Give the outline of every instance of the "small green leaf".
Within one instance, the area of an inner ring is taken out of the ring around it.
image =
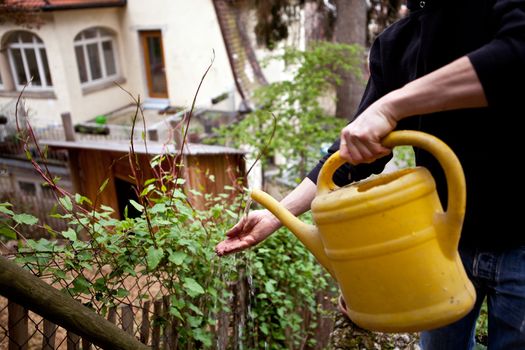
[[[170,254],[168,258],[170,262],[174,263],[176,265],[181,265],[186,257],[187,257],[187,255],[186,253],[177,251]]]
[[[146,186],[142,191],[140,195],[142,197],[146,195],[150,192],[155,189],[155,186],[153,184],[149,184],[151,185]]]
[[[107,212],[111,212],[110,213],[114,212],[114,209],[111,207],[104,205],[103,206],[101,203],[100,208],[103,210]]]
[[[190,303],[188,306],[188,307],[198,315],[202,316],[204,315],[202,311],[195,305]]]
[[[275,281],[274,280],[270,280],[266,282],[265,283],[265,291],[270,294],[276,291],[274,285]]]
[[[105,180],[99,188],[98,192],[99,194],[102,193],[108,184],[109,180],[109,178]]]
[[[73,205],[71,199],[67,196],[63,196],[65,197],[59,198],[59,200],[60,202],[66,210],[71,211],[73,210]]]
[[[166,204],[162,203],[158,203],[160,204],[156,204],[151,208],[150,212],[153,214],[162,213],[166,212],[168,208],[167,208]]]
[[[161,248],[156,248],[152,246],[148,248],[147,259],[148,269],[152,270],[156,268],[160,262],[164,254],[164,250]]]
[[[230,210],[226,208],[227,209],[224,209],[226,214],[228,214],[231,218],[236,219],[237,219],[239,215],[231,210]]]
[[[86,279],[84,276],[80,275],[73,281],[73,287],[74,285],[73,291],[79,293],[85,294],[89,294],[89,290],[90,284]]]
[[[199,328],[193,330],[193,338],[198,341],[200,341],[203,345],[203,346],[207,348],[211,347],[212,343],[212,336],[209,332]]]
[[[129,201],[132,206],[137,210],[140,212],[142,212],[144,209],[144,207],[140,204],[134,200],[130,199]]]
[[[120,298],[121,298],[125,297],[129,295],[129,291],[125,289],[121,288],[120,287],[117,291],[116,296]]]
[[[172,306],[171,308],[170,306],[170,314],[180,319],[180,320],[184,320],[184,319],[180,312],[177,308]]]
[[[156,178],[153,178],[146,180],[144,184],[144,186],[147,186],[155,182],[156,180]]]
[[[37,223],[39,219],[29,214],[15,214],[14,216],[13,214],[13,219],[18,223],[20,224],[33,225]]]
[[[0,203],[0,212],[11,216],[14,215],[14,212],[7,208],[7,206],[13,206],[9,203]]]
[[[0,226],[0,236],[3,236],[8,238],[9,239],[17,239],[17,236],[15,231],[14,231],[10,228],[6,226]]]
[[[201,285],[198,282],[191,278],[185,278],[184,281],[183,285],[185,289],[187,294],[191,297],[195,297],[204,293],[205,292]]]
[[[269,331],[268,326],[266,323],[261,323],[259,327],[259,328],[265,335],[269,335]]]
[[[92,205],[91,199],[90,201],[89,198],[88,198],[77,193],[76,195],[75,193],[75,202],[81,205],[85,202],[91,205]]]
[[[66,280],[67,277],[65,272],[63,270],[57,269],[53,269],[52,271],[55,277],[59,279]]]
[[[200,326],[202,322],[202,317],[188,316],[187,315],[187,320],[189,324],[192,328],[196,328]]]
[[[77,241],[77,235],[75,231],[71,228],[70,228],[66,231],[64,231],[61,233],[63,237],[64,237],[74,242]]]

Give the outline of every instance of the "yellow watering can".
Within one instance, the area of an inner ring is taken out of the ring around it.
[[[392,173],[377,175],[341,188],[335,185],[332,179],[333,173],[345,162],[336,151],[325,163],[319,175],[316,196],[312,203],[311,210],[316,226],[303,223],[269,195],[259,190],[252,191],[251,196],[278,217],[283,224],[293,232],[337,281],[341,290],[347,314],[356,324],[366,329],[385,332],[413,332],[441,327],[460,319],[472,309],[476,298],[474,289],[466,274],[457,250],[465,211],[466,195],[464,174],[458,159],[448,146],[434,136],[416,131],[393,131],[383,141],[384,146],[412,145],[430,152],[439,162],[444,170],[448,185],[448,208],[443,211],[436,189],[435,181],[428,170],[422,167],[398,170]]]

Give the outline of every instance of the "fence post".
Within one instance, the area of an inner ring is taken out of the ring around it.
[[[122,329],[129,334],[132,335],[134,334],[134,328],[133,326],[134,316],[132,308],[130,305],[124,305],[121,307],[122,315]]]
[[[244,267],[238,266],[238,282],[234,286],[234,303],[233,307],[234,315],[234,324],[239,325],[246,324],[248,312],[249,288]],[[234,327],[233,336],[233,349],[239,350],[245,347],[245,341],[243,338],[242,331],[238,327]]]
[[[70,331],[68,331],[67,334],[67,350],[79,350],[80,346],[80,337],[76,334]]]
[[[162,300],[155,300],[154,303],[154,313],[152,318],[153,322],[152,333],[152,346],[153,350],[159,350],[160,348],[160,328],[158,320],[158,318],[162,317],[162,304],[163,304]]]
[[[148,344],[149,338],[149,332],[150,326],[149,315],[150,301],[145,301],[143,306],[142,309],[142,320],[140,328],[140,339],[141,343]]]
[[[83,338],[82,339],[82,350],[91,350],[92,348],[92,344],[87,340]]]
[[[116,309],[115,307],[111,307],[110,309],[109,307],[108,315],[107,317],[108,321],[114,324],[116,324],[116,315],[117,317]]]
[[[28,332],[28,313],[27,309],[16,303],[10,300],[8,302],[8,324],[9,346],[9,350],[26,350],[29,339]]]
[[[164,338],[164,350],[170,350],[174,349],[174,344],[171,323],[172,318],[170,314],[170,295],[166,295],[162,297],[163,305],[163,318],[165,318],[163,340]]]
[[[55,348],[55,340],[57,327],[54,323],[48,320],[44,319],[43,326],[44,327],[43,332],[42,346],[42,350],[54,350]]]

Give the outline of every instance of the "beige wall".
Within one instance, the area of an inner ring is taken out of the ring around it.
[[[190,106],[194,95],[201,78],[212,59],[215,50],[215,61],[202,86],[198,96],[197,106],[210,106],[210,99],[235,88],[234,82],[214,8],[211,0],[174,1],[170,0],[129,0],[123,20],[123,30],[127,46],[126,57],[130,58],[130,67],[137,67],[132,82],[130,74],[130,85],[139,88],[142,96],[147,96],[145,74],[142,62],[143,58],[139,44],[139,30],[162,30],[168,85],[169,99],[172,105]]]
[[[54,97],[36,98],[28,93],[26,97],[26,105],[30,110],[33,125],[38,126],[60,123],[60,113],[71,112],[75,123],[93,118],[97,115],[115,110],[130,103],[130,97],[119,88],[110,84],[109,87],[88,93],[81,88],[73,45],[74,37],[82,30],[96,26],[108,28],[117,33],[117,59],[121,74],[124,79],[123,87],[135,96],[140,95],[143,102],[147,97],[147,87],[139,38],[139,30],[158,30],[162,31],[170,105],[190,106],[200,80],[211,60],[215,50],[215,61],[201,88],[196,105],[201,108],[211,106],[211,98],[234,89],[234,82],[215,13],[211,0],[174,1],[170,0],[128,0],[127,7],[57,11],[45,14],[46,24],[37,29],[30,30],[41,38],[45,45],[52,77]],[[0,108],[16,100],[16,94],[0,92]],[[1,25],[0,30],[0,39],[5,38],[5,34],[22,28],[10,25]],[[237,107],[230,100],[222,103],[221,108]],[[233,102],[238,103],[238,94]]]

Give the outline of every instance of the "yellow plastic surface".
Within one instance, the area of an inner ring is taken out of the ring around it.
[[[460,319],[472,309],[476,298],[474,289],[466,274],[457,250],[465,209],[466,198],[465,181],[461,165],[452,150],[440,140],[425,133],[413,131],[395,131],[384,140],[384,146],[412,145],[429,151],[437,158],[445,172],[448,185],[448,208],[444,212],[438,197],[433,178],[426,168],[403,169],[389,174],[376,176],[340,189],[333,183],[332,176],[336,169],[344,163],[337,152],[326,161],[319,176],[317,194],[312,204],[312,211],[316,226],[304,224],[268,195],[260,191],[252,191],[252,197],[273,212],[307,247],[337,280],[346,304],[348,314],[353,321],[363,328],[386,332],[412,332],[436,328]]]

